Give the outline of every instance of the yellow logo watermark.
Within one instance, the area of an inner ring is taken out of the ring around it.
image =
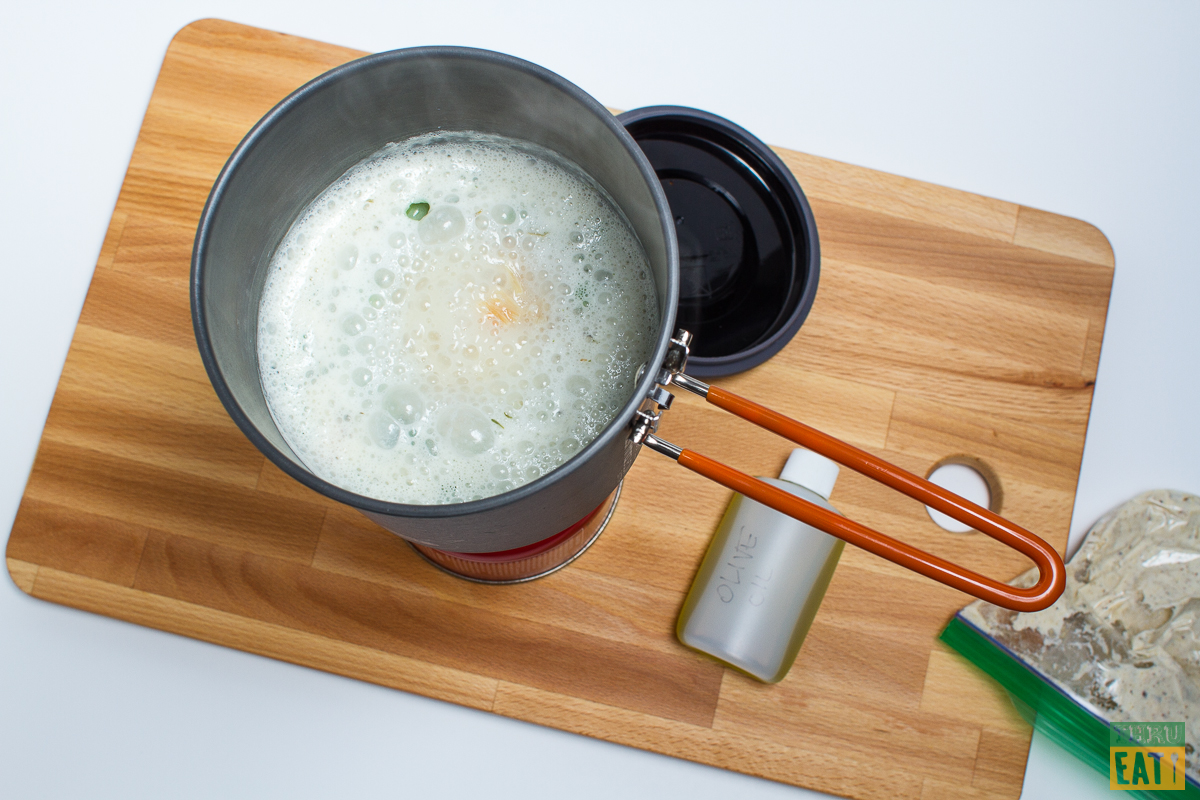
[[[1185,742],[1184,738],[1185,726],[1183,722],[1115,722],[1110,724],[1110,789],[1117,790],[1147,789],[1164,790],[1185,790]]]

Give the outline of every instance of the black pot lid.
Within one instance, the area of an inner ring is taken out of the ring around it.
[[[811,308],[819,278],[819,245],[815,222],[809,204],[793,175],[773,151],[748,131],[719,116],[687,107],[655,106],[628,111],[618,117],[648,157],[659,178],[675,219],[680,255],[680,295],[676,325],[695,335],[686,372],[700,378],[733,375],[761,364],[783,348],[797,332]]]

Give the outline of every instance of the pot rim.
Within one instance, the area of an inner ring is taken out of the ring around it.
[[[679,288],[678,246],[669,205],[656,175],[644,153],[614,114],[576,85],[544,67],[510,55],[482,49],[453,46],[430,46],[399,49],[365,56],[335,67],[293,91],[258,121],[235,148],[216,179],[201,214],[191,260],[190,293],[193,328],[202,360],[212,385],[228,414],[247,438],[278,468],[308,487],[339,502],[367,512],[402,518],[441,518],[464,517],[491,511],[531,496],[577,471],[618,436],[628,436],[633,416],[656,381],[659,365],[663,363],[674,327]],[[350,492],[315,475],[279,450],[258,429],[238,403],[216,361],[204,308],[203,271],[215,215],[233,175],[254,151],[262,138],[306,99],[349,76],[372,69],[381,64],[412,59],[464,59],[481,61],[525,72],[563,92],[597,117],[619,141],[649,187],[664,237],[667,262],[667,292],[658,329],[657,342],[640,379],[636,381],[632,395],[602,432],[570,459],[537,479],[502,494],[458,504],[423,505],[389,502]]]

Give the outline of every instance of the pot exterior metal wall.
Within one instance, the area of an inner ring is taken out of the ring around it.
[[[280,434],[266,404],[259,377],[256,346],[258,303],[273,251],[301,210],[345,171],[386,144],[433,131],[477,131],[533,142],[578,164],[609,194],[631,225],[645,249],[653,270],[660,311],[660,326],[650,365],[661,364],[673,328],[678,288],[678,256],[671,213],[652,168],[623,127],[595,100],[553,72],[509,56],[465,48],[438,47],[393,51],[350,62],[312,81],[280,103],[243,140],[217,179],[201,217],[192,259],[192,314],[199,349],[217,394],[239,427],[278,467],[307,486],[357,509],[404,538],[433,547],[461,552],[486,552],[516,548],[543,539],[577,522],[612,492],[636,457],[637,447],[628,441],[628,424],[642,397],[653,386],[655,369],[648,369],[612,424],[570,461],[545,476],[504,495],[450,506],[416,506],[385,502],[353,494],[320,479],[307,470]]]
[[[607,498],[624,476],[640,449],[626,436],[616,437],[585,460],[572,464],[569,472],[535,491],[513,499],[501,506],[476,512],[444,517],[415,517],[381,514],[363,510],[364,514],[381,526],[405,539],[439,549],[462,553],[489,552],[512,549],[503,543],[513,541],[519,547],[543,540],[576,524]]]

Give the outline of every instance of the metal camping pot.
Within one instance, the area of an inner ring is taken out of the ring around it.
[[[306,486],[358,510],[388,530],[417,545],[463,555],[519,551],[574,529],[611,499],[643,444],[722,484],[847,541],[966,592],[1012,609],[1046,608],[1062,591],[1065,569],[1055,551],[1031,533],[916,476],[774,412],[686,375],[690,336],[674,327],[679,285],[679,257],[672,214],[654,169],[622,125],[592,97],[551,71],[504,54],[466,48],[432,47],[385,52],[342,65],[304,85],[269,112],[239,144],[217,179],[202,214],[192,257],[191,306],[199,350],[216,392],[238,427],[275,465]],[[560,467],[505,494],[460,504],[429,506],[385,502],[349,492],[311,473],[282,437],[267,406],[259,375],[256,343],[258,306],[272,253],[300,211],[347,170],[388,143],[437,130],[483,132],[532,142],[572,160],[603,188],[623,212],[646,251],[658,296],[660,325],[652,356],[632,395],[601,434]],[[695,391],[713,403],[899,490],[1023,552],[1035,561],[1042,575],[1033,588],[1015,589],[931,556],[654,436],[660,414],[670,406],[672,387]]]

